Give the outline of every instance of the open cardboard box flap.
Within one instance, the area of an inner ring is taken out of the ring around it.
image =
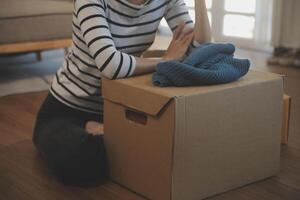
[[[277,74],[265,73],[252,70],[247,74],[247,78],[242,78],[238,81],[226,84],[209,86],[193,87],[171,87],[163,88],[154,86],[152,82],[152,74],[150,74],[122,79],[114,80],[102,79],[102,93],[104,98],[112,102],[117,103],[130,108],[134,110],[142,112],[152,116],[157,116],[160,112],[173,98],[183,96],[188,96],[202,93],[215,92],[220,90],[224,90],[255,83],[270,81],[276,79],[277,79],[281,76]]]
[[[102,90],[103,98],[112,102],[117,103],[130,108],[134,110],[142,112],[152,116],[157,116],[160,112],[165,106],[173,97],[163,93],[158,92],[152,84],[150,75],[144,75],[142,76],[134,77],[125,79],[113,80],[113,81],[106,79],[102,79]]]

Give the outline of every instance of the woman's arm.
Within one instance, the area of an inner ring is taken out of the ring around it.
[[[143,58],[135,57],[136,59],[136,67],[132,75],[138,75],[150,73],[155,71],[156,65],[160,62],[166,61],[162,58]]]
[[[84,41],[88,47],[89,51],[101,73],[101,74],[107,78],[112,79],[124,78],[129,76],[147,73],[155,71],[155,67],[159,62],[169,60],[182,58],[190,42],[193,36],[192,32],[188,33],[183,31],[184,27],[178,28],[178,32],[175,38],[172,42],[166,54],[160,59],[138,58],[117,50],[110,32],[105,12],[106,6],[103,0],[77,0],[75,3],[75,15],[76,15],[83,35]]]
[[[195,15],[196,13],[194,30],[195,34],[195,38],[194,39],[199,43],[203,43],[211,41],[211,30],[207,13],[206,5],[205,0],[195,0]]]

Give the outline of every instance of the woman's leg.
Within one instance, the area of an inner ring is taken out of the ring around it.
[[[50,121],[41,131],[39,139],[37,143],[37,147],[49,167],[50,171],[58,177],[64,184],[86,184],[93,183],[106,177],[106,165],[105,152],[103,142],[103,137],[100,135],[94,135],[88,134],[84,128],[79,123],[70,119],[59,119]]]
[[[63,105],[50,97],[50,99],[46,100],[39,113],[36,126],[34,133],[34,142],[37,148],[46,162],[51,172],[60,180],[64,183],[70,185],[80,185],[93,184],[105,179],[107,170],[104,146],[103,141],[103,136],[89,134],[85,129],[86,122],[90,120],[94,120],[95,116],[90,117],[83,112],[71,110]],[[58,112],[53,115],[53,111]]]

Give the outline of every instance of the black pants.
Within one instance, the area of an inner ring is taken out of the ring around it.
[[[105,151],[103,143],[103,136],[98,135],[96,136],[89,134],[85,129],[86,122],[93,121],[103,122],[103,117],[98,115],[73,109],[60,102],[49,93],[39,111],[33,136],[33,141],[41,155],[46,162],[51,172],[60,180],[65,184],[72,185],[79,185],[94,184],[106,178],[107,169],[106,164]]]

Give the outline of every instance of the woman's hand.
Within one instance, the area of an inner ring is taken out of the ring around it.
[[[185,24],[186,23],[182,22],[178,26],[175,32],[174,33],[173,38],[168,48],[168,49],[163,56],[163,57],[156,59],[142,58],[136,57],[136,62],[137,62],[135,70],[133,74],[134,75],[139,75],[154,72],[156,67],[158,63],[165,61],[172,60],[178,60],[184,57],[185,54],[194,36],[194,31],[192,28],[188,28]]]
[[[168,48],[163,57],[163,60],[169,61],[167,60],[179,60],[184,57],[185,54],[189,46],[193,39],[194,35],[194,30],[191,28],[187,28],[185,22],[181,22],[178,26],[174,33],[173,38]]]
[[[195,12],[196,16],[195,21],[195,28],[194,26],[195,32],[195,38],[194,38],[197,42],[201,44],[202,43],[210,42],[212,38],[211,33],[211,29],[208,17],[207,11],[206,4],[205,0],[194,0],[195,2]]]

